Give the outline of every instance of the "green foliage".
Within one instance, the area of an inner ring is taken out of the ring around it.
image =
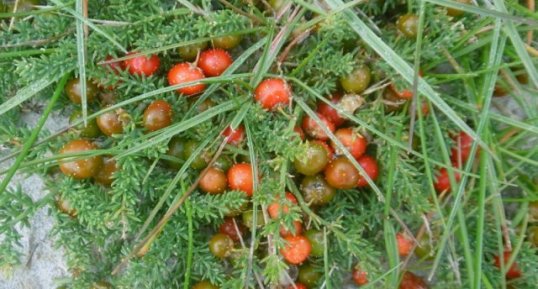
[[[49,196],[35,202],[17,187],[0,193],[0,267],[9,268],[20,262],[19,227],[28,225],[31,215],[46,204],[57,221],[53,232],[57,246],[64,248],[71,276],[65,283],[70,288],[89,288],[97,282],[106,281],[116,288],[189,288],[199,280],[208,280],[222,288],[278,288],[295,269],[278,252],[286,243],[280,235],[281,228],[293,228],[294,221],[300,220],[304,231],[313,228],[326,233],[326,254],[308,260],[323,276],[324,288],[344,288],[354,267],[367,271],[372,288],[397,287],[397,280],[405,269],[425,275],[433,271],[432,288],[506,288],[506,281],[491,260],[506,247],[507,236],[518,253],[516,260],[524,276],[508,282],[518,288],[533,288],[538,282],[536,249],[517,228],[526,224],[527,206],[518,206],[536,199],[536,150],[531,148],[536,135],[536,115],[526,97],[537,89],[511,79],[516,102],[527,115],[520,120],[500,118],[496,112],[480,115],[490,95],[485,95],[488,77],[496,77],[498,67],[490,67],[487,60],[501,56],[501,75],[510,75],[523,63],[512,43],[499,52],[492,52],[495,18],[466,13],[460,17],[448,16],[445,8],[427,2],[421,50],[417,50],[416,41],[404,38],[394,25],[401,14],[420,12],[420,2],[395,0],[355,2],[333,11],[318,1],[294,1],[287,11],[273,11],[261,1],[240,0],[218,1],[101,0],[89,2],[88,19],[120,45],[90,28],[85,40],[87,78],[100,86],[99,100],[89,105],[89,114],[99,112],[111,102],[123,106],[113,111],[121,114],[124,125],[122,134],[92,139],[100,149],[89,154],[115,158],[119,168],[110,187],[96,184],[93,179],[75,180],[58,171],[56,154],[67,141],[79,138],[76,128],[60,133],[41,131],[39,141],[25,157],[20,172],[41,174],[47,181]],[[248,84],[267,77],[283,77],[291,86],[293,100],[303,101],[314,110],[323,98],[341,92],[340,79],[359,65],[366,65],[372,70],[371,92],[352,96],[365,101],[357,110],[339,106],[349,117],[344,126],[354,127],[370,141],[366,152],[379,163],[379,178],[374,181],[383,195],[384,202],[369,188],[338,190],[332,202],[322,207],[307,207],[300,193],[301,176],[292,170],[292,161],[304,155],[304,146],[294,130],[305,114],[296,103],[268,112],[251,100],[255,88]],[[38,81],[51,81],[66,73],[79,74],[74,16],[47,0],[47,12],[35,9],[0,24],[0,105]],[[379,39],[410,65],[419,57],[422,76],[486,144],[464,174],[468,179],[459,203],[456,189],[442,198],[431,187],[452,146],[460,126],[435,106],[426,116],[412,116],[413,104],[409,100],[393,110],[387,103],[388,85],[398,90],[414,88],[399,73],[353,30],[343,12],[356,14]],[[256,193],[249,200],[242,191],[230,190],[218,195],[207,194],[194,185],[202,172],[187,165],[181,169],[172,168],[164,162],[171,137],[203,143],[198,154],[175,156],[182,159],[202,157],[206,162],[219,151],[222,130],[233,122],[248,127],[244,141],[237,146],[227,144],[221,153],[236,163],[249,162],[256,165],[258,176]],[[188,98],[175,92],[154,93],[168,86],[167,71],[175,64],[183,61],[176,48],[193,43],[212,42],[212,38],[240,34],[241,44],[229,52],[235,60],[257,42],[260,46],[231,74],[207,80],[217,85],[213,92]],[[261,210],[264,225],[244,234],[225,261],[212,256],[207,243],[227,215],[246,209]],[[0,115],[0,150],[17,154],[32,130],[21,120],[26,111],[39,112],[41,101],[50,99],[54,85],[32,93],[33,98]],[[387,228],[414,233],[422,230],[432,240],[434,260],[413,257],[401,267],[391,268],[391,261],[403,261],[389,241],[395,238]],[[126,56],[119,46],[133,52],[158,55],[162,63],[153,76],[132,75],[124,68],[114,71],[103,62],[109,57],[122,58]],[[177,128],[150,133],[142,127],[144,111],[151,101],[163,98],[173,106],[173,123],[196,124],[192,129]],[[283,206],[283,195],[290,190],[299,200],[299,206],[292,206],[288,213],[273,219],[267,213],[267,207],[276,202]],[[192,105],[202,103],[214,107],[215,116],[202,122],[197,118],[204,110]],[[511,14],[537,18],[514,1],[507,3]],[[63,115],[80,108],[63,97],[57,109]],[[161,221],[165,223],[138,253],[132,251]],[[56,207],[65,201],[77,212],[70,215]],[[534,28],[523,23],[516,27],[522,35]],[[293,23],[289,37],[280,40],[282,30]],[[447,220],[454,208],[456,220],[447,226]],[[516,195],[505,193],[505,187],[517,190]],[[60,1],[72,9],[75,1]],[[188,205],[178,201],[188,197]],[[474,256],[479,248],[484,256]],[[482,272],[473,272],[479,264]]]

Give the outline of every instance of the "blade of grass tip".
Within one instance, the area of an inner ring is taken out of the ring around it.
[[[516,16],[510,14],[506,11],[500,11],[482,8],[477,6],[462,3],[457,1],[447,0],[425,0],[425,1],[442,6],[456,9],[464,11],[470,13],[496,18],[500,18],[506,20],[516,21],[530,25],[538,25],[538,22],[532,20],[527,18]]]
[[[187,219],[188,229],[188,242],[186,266],[185,278],[183,289],[188,289],[191,275],[191,271],[193,254],[194,247],[193,230],[193,226],[192,211],[190,201],[187,199],[185,202],[185,207]]]
[[[33,96],[51,84],[57,81],[62,77],[59,75],[54,78],[50,79],[44,78],[37,80],[29,85],[19,90],[16,95],[10,98],[6,101],[0,105],[0,116],[2,115],[11,109],[19,105]]]
[[[430,279],[432,278],[439,264],[445,246],[450,234],[456,215],[460,208],[464,192],[468,177],[465,174],[461,179],[455,195],[453,205],[447,220],[447,230],[444,232],[440,241],[440,248],[435,257],[430,274]],[[493,32],[493,37],[488,62],[488,66],[498,67],[499,64],[502,58],[502,52],[504,49],[505,38],[500,38],[501,21],[497,18]],[[485,74],[484,89],[487,92],[479,122],[477,130],[477,134],[481,134],[485,126],[487,119],[487,114],[491,102],[491,98],[495,83],[497,70],[493,70],[490,74]],[[479,145],[474,141],[471,147],[470,156],[465,166],[465,171],[470,171]],[[456,182],[453,173],[453,171],[450,167],[448,171],[450,182],[454,192]],[[489,155],[493,158],[495,155]],[[445,156],[443,150],[443,156]]]
[[[413,70],[406,61],[402,58],[370,29],[361,19],[350,10],[346,10],[342,12],[348,23],[363,40],[368,45],[397,72],[410,84],[412,84],[413,78]],[[474,139],[488,153],[493,154],[489,148],[479,139],[477,135],[457,114],[424,79],[420,78],[418,88],[419,92],[423,94],[456,125]],[[327,4],[334,10],[344,4],[341,0],[326,0]]]
[[[507,20],[503,26],[503,28],[510,39],[513,46],[524,65],[531,80],[535,88],[538,88],[538,72],[536,67],[526,48],[525,44],[515,26],[512,20]],[[507,13],[507,10],[503,0],[494,0],[495,6],[498,10],[504,13]],[[538,26],[538,24],[534,24],[534,27]]]
[[[28,153],[31,147],[36,140],[47,119],[53,108],[60,96],[66,83],[69,74],[65,74],[61,79],[57,85],[53,95],[47,106],[43,112],[36,126],[33,130],[31,134],[25,142],[22,151],[16,159],[14,163],[10,168],[7,174],[0,185],[0,194],[4,193],[13,176],[14,176],[20,165]]]
[[[86,50],[84,29],[82,20],[77,18],[76,21],[76,41],[78,61],[79,73],[79,79],[81,95],[82,114],[82,118],[84,126],[88,125],[87,124],[87,96],[86,73],[85,65],[86,63]],[[83,0],[76,0],[76,12],[83,15]],[[83,16],[82,16],[82,19],[87,19]]]
[[[257,225],[257,214],[258,204],[256,196],[253,200],[253,212],[251,229],[251,240],[246,276],[244,286],[245,289],[249,289],[249,283],[251,272],[253,269],[253,261],[254,249],[256,241]],[[255,194],[259,185],[258,173],[257,162],[255,153],[254,148],[254,143],[252,139],[252,134],[249,122],[245,120],[245,130],[247,139],[247,143],[252,171],[253,179],[253,191]]]
[[[424,26],[425,12],[426,2],[423,0],[420,1],[419,16],[419,22],[417,30],[417,35],[415,47],[414,60],[414,70],[412,88],[413,95],[417,96],[418,92],[418,86],[419,74],[421,59],[422,42],[423,38],[424,30]],[[411,150],[413,145],[413,139],[415,127],[415,122],[417,106],[417,97],[413,97],[410,107],[410,120],[408,150]]]
[[[81,13],[79,13],[76,11],[72,9],[67,6],[63,6],[63,3],[58,0],[51,0],[54,4],[61,7],[62,6],[62,10],[64,10],[75,17],[77,20],[81,21],[86,25],[88,26],[97,33],[103,36],[104,37],[120,50],[124,53],[127,53],[127,50],[111,35],[101,29],[92,22],[89,20],[84,18]],[[77,3],[81,1],[77,0]]]

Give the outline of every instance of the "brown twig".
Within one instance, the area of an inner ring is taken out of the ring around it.
[[[219,148],[211,160],[208,165],[200,174],[193,184],[189,187],[185,193],[170,206],[168,210],[155,226],[142,241],[135,245],[128,255],[122,259],[122,260],[114,269],[111,274],[116,275],[136,254],[139,250],[145,246],[148,246],[151,241],[162,231],[168,222],[185,201],[190,195],[197,187],[201,179],[205,174],[211,167],[215,162],[221,154],[228,140],[224,139],[220,145]]]
[[[87,20],[88,18],[88,0],[83,0],[82,5],[83,18]],[[88,33],[89,33],[88,27],[86,23],[84,23],[83,26],[84,34],[86,39],[88,37]]]
[[[533,12],[535,11],[535,0],[527,0],[527,6],[530,11]],[[531,45],[533,41],[533,30],[529,30],[527,33],[527,45]]]

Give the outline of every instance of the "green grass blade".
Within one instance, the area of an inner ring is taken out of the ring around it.
[[[84,29],[82,19],[76,18],[76,37],[77,55],[79,71],[79,79],[81,95],[82,119],[85,126],[87,123],[87,97],[86,74],[86,51]],[[83,15],[83,0],[76,0],[76,11],[79,15]]]
[[[18,91],[15,96],[9,99],[0,105],[0,115],[2,115],[8,111],[24,102],[33,96],[40,91],[44,89],[62,77],[59,74],[56,78],[50,79],[43,78],[38,80]]]

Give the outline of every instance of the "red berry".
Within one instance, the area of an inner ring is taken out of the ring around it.
[[[246,230],[246,228],[242,224],[238,222],[234,222],[234,219],[230,217],[224,219],[224,222],[220,225],[219,230],[220,233],[227,235],[234,241],[238,241],[240,240],[240,236],[242,236]]]
[[[188,82],[204,79],[205,76],[201,69],[189,63],[186,62],[175,65],[168,73],[168,79],[169,85],[176,85]],[[205,89],[206,85],[202,83],[200,84],[196,84],[189,86],[177,89],[178,92],[188,96],[200,93]]]
[[[294,221],[293,223],[294,229],[293,233],[292,230],[287,228],[285,225],[281,225],[280,230],[280,235],[284,238],[290,236],[297,236],[302,234],[302,223],[299,221]]]
[[[451,153],[451,159],[453,163],[460,164],[460,160],[462,165],[468,160],[473,142],[473,138],[466,133],[462,131],[454,138],[455,147],[452,148]],[[460,167],[462,166],[457,166]]]
[[[399,289],[428,289],[428,287],[424,280],[418,276],[410,272],[405,272],[403,275],[401,282],[399,286]]]
[[[281,201],[275,201],[268,206],[268,212],[270,216],[270,217],[274,219],[279,217],[281,212],[286,215],[289,211],[289,206],[285,204],[285,203],[289,203],[295,205],[297,204],[297,200],[294,195],[289,192],[286,192],[285,197],[286,201],[285,202]],[[284,203],[282,208],[281,209],[280,203]]]
[[[227,175],[229,188],[233,190],[243,191],[250,197],[253,193],[253,181],[252,168],[250,164],[246,163],[240,163],[232,166],[228,171]]]
[[[289,236],[284,238],[286,242],[286,245],[280,249],[280,252],[288,263],[296,265],[300,264],[306,260],[310,254],[311,250],[311,245],[309,241],[306,237],[302,236]]]
[[[436,181],[434,184],[435,189],[438,193],[442,193],[446,191],[450,191],[451,189],[450,179],[449,177],[448,170],[445,168],[441,168],[439,171]],[[460,181],[461,177],[459,173],[454,171],[454,175],[456,182]]]
[[[396,233],[396,238],[398,250],[400,256],[408,256],[413,248],[414,243],[412,239],[405,233]]]
[[[329,137],[322,128],[318,124],[314,119],[309,116],[305,116],[303,119],[302,126],[303,130],[311,137],[321,140],[327,140]],[[317,115],[326,128],[331,132],[334,132],[335,128],[335,125],[325,117],[318,113]]]
[[[289,289],[309,289],[306,287],[307,286],[301,283],[295,283],[295,287],[294,285],[290,285],[286,288]]]
[[[513,279],[518,278],[522,276],[522,273],[517,263],[517,262],[514,261],[509,269],[507,270],[506,274],[506,278],[509,279]],[[505,265],[508,265],[509,260],[511,257],[511,252],[509,251],[504,251],[503,254],[503,261]],[[494,256],[494,264],[497,268],[501,268],[501,260],[499,256]]]
[[[237,145],[241,143],[243,141],[244,137],[244,127],[241,125],[234,130],[230,126],[226,128],[222,134],[226,139],[226,143],[233,145]]]
[[[354,280],[355,284],[360,286],[368,283],[368,272],[355,268],[354,267],[352,274],[353,282]]]
[[[330,121],[337,127],[341,125],[345,122],[345,119],[339,114],[337,110],[332,107],[328,104],[324,102],[320,102],[317,108],[317,112],[325,117]],[[336,95],[330,100],[335,105],[339,104],[340,100],[340,96]]]
[[[341,156],[332,160],[326,167],[324,171],[325,178],[328,184],[332,187],[338,189],[351,189],[356,187],[360,176],[358,171],[355,167],[350,160],[343,156]]]
[[[226,190],[227,186],[227,177],[223,171],[217,168],[213,167],[209,167],[201,177],[199,183],[199,187],[201,190],[210,194],[218,194],[222,193]]]
[[[376,160],[372,157],[367,155],[363,155],[363,156],[356,160],[359,164],[365,171],[372,181],[376,180],[378,176],[378,165]],[[359,187],[363,187],[368,186],[368,182],[367,182],[365,177],[359,172],[360,176],[357,185]]]
[[[198,65],[203,71],[205,75],[210,76],[218,76],[222,74],[233,62],[233,60],[229,53],[225,50],[216,48],[214,49],[210,49],[206,50],[201,53],[199,58]]]
[[[351,128],[340,128],[335,133],[336,138],[337,138],[355,159],[359,158],[365,153],[367,145],[367,140],[363,136],[356,132]],[[331,142],[333,149],[340,154],[342,154],[341,150],[339,150],[335,142]]]
[[[145,128],[149,131],[155,131],[168,126],[172,123],[173,114],[173,110],[171,105],[167,101],[163,100],[155,100],[145,109],[143,117],[143,124]]]
[[[124,67],[126,67],[131,74],[136,75],[141,75],[150,76],[154,74],[158,69],[160,65],[160,58],[156,55],[152,55],[148,56],[142,55],[136,57],[124,60]],[[134,54],[133,52],[127,55]]]
[[[278,78],[270,78],[261,82],[257,87],[254,94],[256,101],[265,109],[269,110],[273,110],[281,106],[289,105],[291,98],[291,90],[289,86],[285,80]]]

